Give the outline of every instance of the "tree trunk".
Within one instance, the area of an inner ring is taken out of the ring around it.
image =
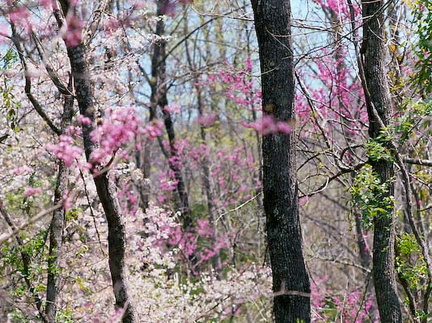
[[[46,302],[45,312],[49,322],[56,322],[57,303],[58,295],[60,290],[58,281],[60,270],[60,263],[61,251],[63,243],[63,234],[65,223],[65,211],[63,207],[54,211],[50,226],[49,239],[50,244],[49,248],[48,267]],[[68,171],[65,166],[63,161],[59,161],[57,180],[54,195],[54,205],[60,204],[65,193],[67,188],[67,179]],[[72,95],[64,95],[64,99],[63,112],[61,122],[61,130],[63,131],[72,123],[74,99]],[[68,90],[72,93],[73,89],[72,84],[72,78],[71,76],[68,86]]]
[[[65,220],[65,216],[64,209],[62,208],[54,211],[50,226],[49,239],[50,243],[49,247],[48,270],[45,312],[49,323],[56,323],[57,300],[59,292],[58,280],[59,272],[60,255],[63,243],[63,232]],[[57,180],[54,197],[54,205],[60,203],[66,188],[67,170],[63,162],[59,161]]]
[[[154,45],[153,55],[151,61],[152,65],[151,69],[152,73],[151,84],[150,84],[152,92],[151,95],[151,113],[156,114],[155,110],[158,106],[161,110],[164,118],[164,123],[168,138],[169,145],[168,160],[169,167],[173,173],[176,181],[176,190],[177,194],[176,201],[176,208],[181,212],[183,224],[183,228],[186,230],[190,227],[192,223],[190,215],[190,209],[188,196],[182,172],[178,150],[176,145],[176,141],[174,125],[171,117],[171,113],[164,108],[168,105],[166,71],[166,39],[160,38]],[[156,36],[165,37],[165,23],[164,19],[157,20],[156,31]],[[157,3],[157,17],[162,16],[169,0],[158,0]]]
[[[377,140],[383,130],[383,126],[388,125],[390,117],[392,105],[385,65],[385,60],[387,56],[385,40],[384,1],[376,1],[362,0],[363,12],[363,42],[361,47],[362,61],[360,68],[364,70],[363,84],[366,100],[369,119],[369,135],[371,139]],[[402,317],[400,304],[396,289],[395,270],[394,266],[395,256],[394,252],[395,234],[394,209],[392,208],[386,212],[382,212],[374,218],[373,268],[374,285],[381,322],[402,322]],[[381,183],[386,183],[388,189],[379,197],[383,199],[392,197],[394,193],[394,166],[392,160],[381,158],[370,162]],[[384,146],[387,142],[381,142]]]
[[[123,323],[130,323],[135,322],[134,311],[130,301],[126,285],[125,270],[125,230],[118,204],[114,194],[111,189],[107,173],[106,172],[94,177],[97,193],[104,210],[108,225],[108,235],[109,265],[116,304],[116,308],[125,310],[122,320]],[[85,47],[81,39],[77,44],[72,44],[65,42],[75,88],[75,94],[81,116],[82,115],[89,118],[92,122],[88,125],[82,125],[82,129],[85,155],[88,161],[90,161],[90,156],[96,146],[92,141],[90,135],[94,128],[95,116],[95,110],[93,88],[90,78],[85,51]],[[73,14],[70,10],[74,10],[73,5],[67,0],[60,0],[64,15]]]
[[[263,203],[267,221],[267,240],[272,270],[274,299],[274,314],[276,322],[310,323],[310,286],[308,274],[305,267],[302,246],[302,240],[298,204],[298,192],[296,172],[296,135],[294,131],[288,135],[280,133],[264,136],[262,144],[263,160],[263,188],[264,198]],[[294,81],[293,58],[291,34],[291,9],[289,0],[252,0],[256,30],[258,41],[262,79],[263,113],[272,116],[278,121],[293,122],[295,118],[294,111]]]
[[[201,170],[202,170],[201,175],[203,190],[205,192],[207,203],[207,208],[209,223],[213,231],[212,244],[212,248],[215,249],[218,237],[218,229],[215,217],[216,209],[215,211],[214,199],[211,181],[210,162],[207,154],[203,154],[200,164]],[[196,95],[196,105],[198,112],[198,118],[203,117],[204,115],[204,96],[199,85],[199,75],[188,45],[188,40],[185,40],[185,53],[188,64],[191,71],[193,84]],[[218,279],[221,279],[222,264],[220,252],[215,250],[215,254],[212,258],[212,265]],[[201,144],[208,148],[207,136],[205,126],[200,125],[200,134]],[[184,34],[189,35],[187,18],[185,20],[185,25]],[[208,33],[203,33],[208,41]],[[204,22],[200,23],[204,25]]]

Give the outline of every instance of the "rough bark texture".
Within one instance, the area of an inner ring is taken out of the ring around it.
[[[63,233],[65,218],[64,209],[62,208],[54,211],[50,226],[49,238],[50,244],[49,248],[48,269],[46,300],[45,312],[49,323],[56,322],[57,302],[59,291],[59,286],[58,281],[60,270],[59,266],[63,241]],[[66,188],[67,172],[63,162],[59,162],[57,180],[54,197],[54,205],[60,203]]]
[[[264,199],[263,203],[267,221],[267,240],[272,270],[274,298],[274,314],[276,322],[310,322],[310,287],[309,278],[305,266],[302,248],[302,241],[298,205],[298,191],[296,173],[296,136],[294,132],[288,134],[277,134],[264,136],[262,144],[263,160],[263,187]],[[276,120],[290,122],[295,119],[294,110],[294,77],[290,19],[291,9],[289,0],[252,0],[259,50],[262,78],[263,112],[273,116]]]
[[[111,190],[107,172],[94,177],[94,181],[99,198],[104,210],[108,225],[108,236],[109,264],[114,294],[116,302],[116,307],[125,310],[122,322],[127,323],[135,322],[134,311],[127,290],[125,274],[125,230],[122,218],[114,192]],[[95,146],[90,137],[91,132],[95,121],[95,112],[93,88],[90,78],[85,52],[85,46],[81,40],[75,45],[71,45],[66,42],[67,52],[71,68],[74,83],[76,100],[77,100],[80,114],[89,118],[92,122],[91,124],[82,126],[84,149],[87,160],[89,160]],[[70,14],[69,10],[74,10],[67,0],[62,0],[61,3],[64,15]]]
[[[124,323],[134,322],[134,315],[132,307],[130,303],[126,285],[125,272],[125,230],[115,196],[111,190],[109,181],[106,171],[100,175],[94,177],[94,181],[100,201],[104,210],[108,225],[109,265],[114,293],[116,301],[116,307],[126,310],[123,319]],[[80,114],[87,117],[94,122],[95,119],[92,87],[85,58],[85,52],[82,43],[77,46],[72,47],[68,46],[68,54],[74,79],[75,92],[78,103]],[[87,160],[90,160],[90,156],[94,148],[94,143],[91,141],[90,134],[93,129],[92,124],[88,125],[83,125],[83,134],[84,148]]]
[[[383,1],[369,1],[362,1],[363,11],[363,40],[361,51],[363,63],[364,77],[363,86],[366,97],[369,120],[369,136],[376,140],[382,131],[382,125],[388,125],[392,105],[385,65],[387,55],[386,51]],[[396,289],[395,271],[394,264],[395,257],[394,252],[395,232],[394,211],[390,210],[384,214],[380,214],[374,218],[373,270],[374,285],[381,322],[402,322],[401,308]],[[394,192],[394,167],[392,161],[385,159],[371,161],[372,166],[382,183],[388,184],[388,192],[382,198],[393,196]]]

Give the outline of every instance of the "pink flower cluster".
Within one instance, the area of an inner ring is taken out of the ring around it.
[[[82,31],[84,24],[82,20],[77,17],[73,15],[69,16],[71,17],[67,17],[67,27],[65,31],[63,33],[63,38],[67,46],[76,46],[81,42],[82,38]]]
[[[343,0],[315,0],[320,6],[326,9],[334,11],[337,15],[339,15],[343,14],[347,19],[349,16],[349,8],[347,2]],[[361,10],[358,4],[354,3],[353,8],[355,15],[359,15],[360,12],[361,14]]]
[[[9,18],[11,22],[15,24],[24,28],[26,32],[30,32],[32,28],[32,25],[30,19],[30,14],[26,7],[19,7],[9,12]]]
[[[208,261],[218,253],[222,249],[227,247],[226,238],[222,236],[218,237],[215,237],[214,230],[210,225],[208,220],[204,219],[199,219],[196,227],[188,231],[184,231],[181,226],[171,227],[169,231],[169,236],[167,241],[168,245],[179,247],[182,252],[184,258],[183,260],[189,261],[189,257],[193,255],[196,257],[196,263],[194,263],[194,272],[198,274],[198,266]]]
[[[206,80],[196,85],[200,86],[222,84],[226,90],[224,94],[229,99],[239,105],[244,106],[250,109],[259,110],[261,109],[261,100],[262,94],[257,83],[252,80],[250,75],[252,71],[252,62],[249,56],[244,62],[244,66],[239,69],[228,63],[227,64],[228,69],[219,71],[219,73],[215,75],[208,75]]]
[[[329,289],[328,278],[315,277],[311,285],[311,289],[312,293],[311,298],[312,306],[315,310],[314,317],[312,318],[312,322],[326,322],[337,319],[338,322],[349,323],[363,323],[368,322],[375,317],[377,319],[376,304],[373,295],[371,294],[364,295],[364,291],[359,288],[353,288],[346,290],[343,296]]]
[[[174,16],[177,5],[181,4],[182,5],[183,5],[194,2],[192,1],[194,0],[170,0],[164,2],[161,9],[162,13],[163,14],[169,16]]]
[[[27,174],[33,172],[34,170],[30,167],[26,165],[17,167],[13,170],[13,172],[14,175],[18,175]]]
[[[166,106],[162,109],[165,111],[169,113],[180,113],[181,111],[181,106],[177,104],[171,104]]]
[[[268,115],[264,115],[261,119],[251,123],[243,123],[242,125],[249,128],[253,129],[263,136],[276,134],[281,133],[288,134],[292,132],[293,130],[289,123],[281,121],[276,120],[273,116]]]
[[[203,127],[208,127],[212,126],[215,122],[217,118],[216,114],[213,113],[209,113],[211,114],[203,115],[199,116],[197,120],[199,124]]]
[[[120,148],[122,146],[132,143],[140,135],[146,135],[151,138],[154,138],[161,135],[162,131],[162,122],[153,122],[145,127],[142,127],[143,122],[138,116],[135,108],[130,107],[128,108],[122,108],[110,109],[107,113],[108,117],[103,120],[102,124],[93,131],[92,130],[91,137],[92,141],[99,144],[99,148],[93,151],[91,157],[91,161],[95,163],[100,163],[107,158],[111,158],[113,154],[117,152]]]
[[[26,197],[28,197],[41,194],[43,193],[43,189],[42,188],[26,187],[23,194]]]
[[[83,152],[82,148],[73,145],[73,138],[68,135],[64,134],[59,136],[59,142],[56,144],[48,144],[46,147],[47,150],[53,153],[56,157],[64,162],[67,167],[71,167],[75,161],[79,159]]]

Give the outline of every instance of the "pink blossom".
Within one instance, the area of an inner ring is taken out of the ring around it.
[[[163,110],[169,113],[180,113],[181,111],[181,106],[177,104],[170,104],[172,105],[168,105],[163,108]]]
[[[78,136],[82,134],[82,129],[79,127],[74,126],[70,126],[65,130],[65,134],[72,137],[74,136]]]
[[[146,126],[143,132],[145,134],[151,138],[152,139],[156,138],[162,135],[163,123],[160,121],[153,121]]]
[[[91,158],[92,162],[101,163],[106,158],[111,158],[114,153],[118,151],[121,146],[131,143],[139,134],[148,132],[147,130],[141,128],[142,121],[137,116],[136,110],[133,108],[125,108],[121,107],[114,110],[112,109],[107,112],[107,117],[103,119],[102,124],[92,131],[90,135],[92,141],[99,144],[99,148],[93,151]]]
[[[62,199],[62,205],[64,210],[67,211],[71,209],[72,207],[72,201],[70,196],[70,192],[68,191],[67,191],[63,194]]]
[[[176,189],[178,182],[177,180],[162,179],[160,182],[159,186],[161,190],[166,191],[173,191]]]
[[[127,198],[130,203],[132,204],[136,204],[138,200],[138,199],[137,195],[133,192],[129,191],[127,194]]]
[[[91,123],[91,122],[90,118],[86,117],[82,115],[79,115],[77,118],[78,123],[82,125],[90,125]]]
[[[251,123],[243,123],[244,127],[253,129],[262,135],[270,135],[279,133],[283,133],[288,134],[292,132],[292,128],[288,122],[278,121],[274,119],[274,117],[268,115],[264,115],[261,119]]]
[[[26,174],[30,173],[34,171],[33,168],[30,167],[26,165],[17,167],[13,170],[13,172],[14,175],[19,175]]]
[[[216,115],[212,113],[207,115],[202,115],[198,117],[198,122],[201,126],[205,127],[209,127],[213,125],[216,120]]]
[[[309,196],[304,196],[300,198],[299,201],[299,205],[302,206],[306,205],[309,199]]]
[[[0,36],[5,37],[9,37],[9,26],[3,23],[0,23]]]
[[[115,31],[121,27],[121,22],[117,19],[113,17],[110,17],[106,22],[104,26],[104,28],[108,35],[112,34]]]
[[[43,6],[47,8],[51,8],[52,5],[54,0],[39,0],[39,3]]]
[[[217,251],[210,249],[205,249],[204,251],[200,253],[200,259],[202,262],[205,261],[209,260],[217,254]]]
[[[42,188],[26,187],[24,191],[24,196],[27,197],[33,196],[36,195],[42,194],[43,192]]]
[[[27,9],[26,8],[21,6],[9,12],[9,17],[12,23],[13,23],[22,27],[27,31],[25,32],[30,32],[31,28],[30,15]]]
[[[67,167],[71,167],[74,162],[82,155],[83,151],[82,149],[78,147],[73,145],[73,138],[67,135],[60,135],[58,144],[48,144],[46,147],[47,150],[53,153],[56,157],[64,162]]]
[[[72,47],[76,46],[81,42],[82,36],[82,31],[84,24],[84,22],[74,15],[67,17],[67,27],[63,34],[63,38],[67,46],[72,46]]]
[[[214,234],[213,229],[210,227],[209,222],[208,220],[204,219],[198,219],[197,227],[196,228],[196,232],[197,232],[199,236],[209,238],[207,237],[212,237]]]
[[[247,72],[251,72],[252,70],[252,62],[250,56],[248,56],[245,61],[245,69]]]

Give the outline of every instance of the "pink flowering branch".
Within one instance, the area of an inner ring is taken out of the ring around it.
[[[288,134],[293,132],[292,122],[287,122],[275,120],[274,116],[268,115],[264,115],[261,119],[251,123],[241,123],[244,127],[253,129],[260,134],[264,136],[276,134]]]
[[[74,145],[73,144],[74,139],[70,136],[65,134],[64,135],[60,135],[58,144],[50,144],[46,145],[46,149],[54,154],[56,157],[64,162],[66,167],[71,167],[82,155],[83,149]]]

